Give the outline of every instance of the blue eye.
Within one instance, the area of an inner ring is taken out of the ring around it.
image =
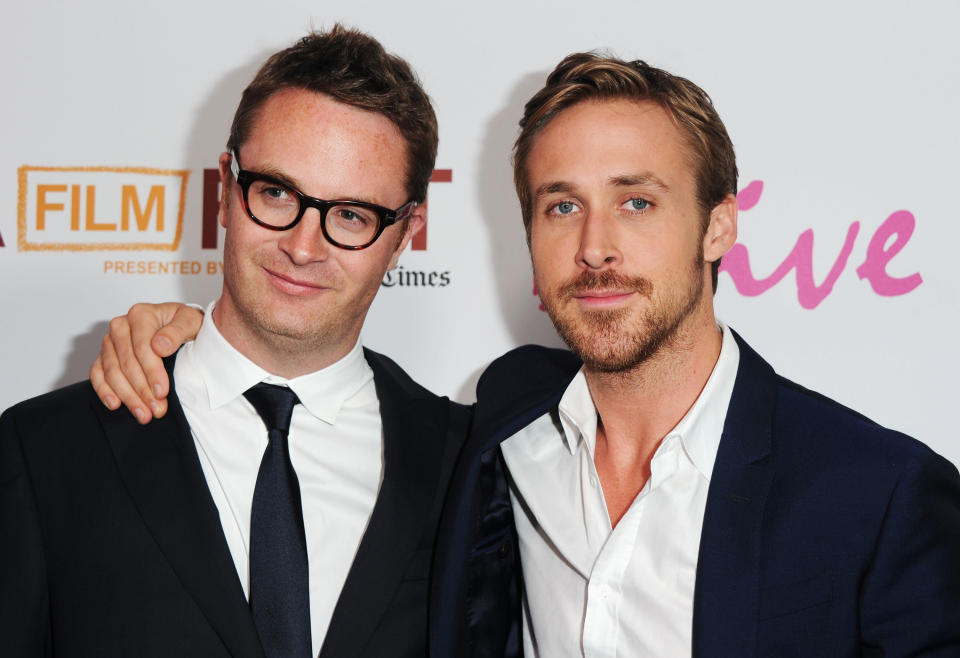
[[[628,210],[636,212],[640,212],[644,211],[650,207],[650,203],[644,199],[640,198],[634,198],[627,201],[623,206]]]
[[[250,184],[248,191],[248,199],[255,204],[266,204],[272,207],[282,206],[286,206],[297,203],[294,193],[289,189],[270,181],[257,179]]]
[[[564,215],[569,214],[575,211],[576,207],[573,203],[568,201],[564,201],[556,205],[555,209],[558,214]]]

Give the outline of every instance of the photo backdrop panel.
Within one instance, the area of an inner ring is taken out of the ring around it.
[[[479,373],[492,358],[520,343],[560,344],[536,299],[508,158],[524,103],[564,54],[601,47],[657,65],[696,81],[711,94],[737,147],[740,176],[740,242],[725,259],[716,298],[718,316],[750,341],[781,373],[920,439],[960,464],[960,442],[949,428],[960,352],[955,341],[960,292],[951,251],[960,231],[952,193],[958,180],[960,47],[952,33],[960,18],[956,2],[933,2],[906,10],[891,2],[811,3],[791,9],[751,0],[715,6],[610,2],[458,5],[433,1],[408,4],[279,1],[266,13],[254,2],[168,2],[155,6],[93,0],[78,7],[45,0],[14,5],[0,28],[7,96],[0,154],[0,306],[3,310],[0,361],[10,376],[0,385],[0,407],[85,377],[108,321],[136,301],[187,300],[204,304],[220,293],[223,232],[216,224],[217,164],[240,93],[266,56],[313,28],[340,22],[366,29],[413,64],[434,100],[440,121],[441,147],[429,198],[429,226],[385,281],[366,323],[364,342],[391,355],[428,387],[469,402]]]

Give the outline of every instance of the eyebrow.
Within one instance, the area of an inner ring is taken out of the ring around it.
[[[549,194],[562,193],[568,193],[572,191],[574,187],[570,184],[562,181],[557,181],[555,182],[545,183],[537,187],[535,191],[534,197],[539,198]]]
[[[303,194],[312,198],[318,198],[304,192],[299,183],[282,172],[282,171],[271,166],[268,166],[263,168],[249,169],[250,173],[272,179]],[[373,205],[378,205],[385,207],[368,197],[362,196],[352,196],[350,197],[338,197],[334,199],[325,199],[328,201],[356,201]]]
[[[650,173],[614,176],[608,179],[608,183],[613,186],[621,187],[636,186],[644,186],[657,188],[663,191],[669,191],[670,189],[666,183],[656,176]]]
[[[262,168],[255,168],[245,169],[252,174],[272,179],[288,187],[290,187],[302,192],[298,183],[280,170],[270,166]]]
[[[614,187],[621,187],[644,186],[655,188],[665,192],[670,190],[669,186],[658,177],[650,173],[635,174],[612,176],[607,179],[607,184]],[[542,184],[535,189],[534,198],[540,198],[549,194],[564,193],[570,193],[575,189],[573,184],[563,181],[555,181]]]

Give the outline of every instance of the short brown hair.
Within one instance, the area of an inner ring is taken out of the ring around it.
[[[548,77],[545,86],[529,100],[520,123],[521,131],[514,147],[513,159],[515,187],[519,198],[528,242],[531,236],[532,203],[526,164],[536,136],[560,112],[582,101],[624,99],[653,102],[662,107],[673,119],[690,147],[694,167],[698,203],[704,214],[704,230],[712,209],[729,195],[737,193],[737,169],[732,142],[708,95],[694,83],[637,60],[628,62],[614,57],[589,52],[572,54],[563,59]],[[713,265],[713,286],[715,291],[719,258]]]
[[[341,103],[384,115],[396,125],[407,143],[407,179],[405,183],[408,199],[420,202],[424,201],[436,158],[438,138],[436,117],[428,96],[408,63],[400,57],[387,53],[379,42],[367,34],[336,24],[330,31],[322,33],[312,32],[288,48],[274,54],[265,63],[244,91],[234,117],[227,145],[228,150],[238,151],[246,139],[259,110],[272,95],[284,89],[297,88],[326,95]]]

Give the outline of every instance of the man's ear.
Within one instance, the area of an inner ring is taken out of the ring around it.
[[[405,221],[404,233],[397,245],[392,256],[388,266],[388,270],[395,268],[400,256],[414,236],[420,231],[425,228],[427,219],[427,201],[418,204]]]
[[[224,152],[219,155],[218,164],[221,185],[219,206],[218,211],[218,220],[221,226],[226,228],[227,214],[227,197],[230,183],[232,180],[232,175],[230,168],[232,156],[229,152]]]
[[[725,199],[718,204],[711,210],[709,223],[703,239],[703,257],[706,262],[714,262],[723,256],[737,241],[737,222],[738,218],[736,196],[730,193]]]

